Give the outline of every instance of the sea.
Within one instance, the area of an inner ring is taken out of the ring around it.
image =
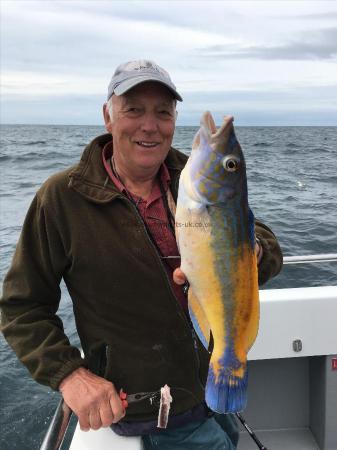
[[[269,226],[277,236],[285,256],[337,253],[337,127],[236,127],[236,133],[246,157],[250,206],[256,217]],[[1,125],[0,165],[0,205],[1,221],[0,250],[0,277],[2,281],[8,269],[27,209],[40,185],[51,175],[76,163],[88,142],[98,135],[104,133],[104,128],[99,126]],[[58,393],[33,381],[24,366],[20,363],[1,335],[0,338],[0,450],[34,450],[39,448],[60,397]],[[278,276],[266,284],[262,289],[275,289],[333,285],[337,285],[337,263],[325,262],[316,264],[286,265]],[[64,285],[62,285],[62,298],[59,310],[67,334],[74,345],[79,345],[72,313],[71,301]],[[174,138],[174,146],[188,154],[197,127],[177,127]],[[70,427],[74,429],[74,419]],[[69,435],[65,445],[69,444]]]

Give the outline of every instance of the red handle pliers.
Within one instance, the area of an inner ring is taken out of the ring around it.
[[[120,389],[120,391],[119,396],[122,402],[123,408],[127,408],[129,404],[139,402],[144,400],[149,399],[151,403],[161,397],[159,391],[151,392],[143,392],[132,394],[128,394],[123,391],[123,389]]]

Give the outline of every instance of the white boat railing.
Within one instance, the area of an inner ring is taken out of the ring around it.
[[[316,254],[312,255],[296,256],[285,256],[283,259],[283,264],[300,264],[307,263],[328,262],[336,262],[337,260],[337,253],[329,253],[327,254]]]
[[[68,406],[64,403],[63,399],[61,399],[50,424],[42,444],[39,450],[59,450],[64,439],[65,434],[67,430],[72,413]],[[314,263],[337,262],[337,253],[330,253],[326,254],[321,254],[297,256],[286,256],[282,259],[284,264],[295,264]],[[258,446],[261,442],[255,442]],[[240,421],[244,420],[241,415]],[[262,446],[258,448],[266,448]]]
[[[63,442],[66,432],[67,431],[72,413],[71,409],[65,403],[62,398],[59,402],[51,422],[49,426],[40,449],[41,450],[58,450],[61,446]]]

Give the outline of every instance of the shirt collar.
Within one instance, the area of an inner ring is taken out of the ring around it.
[[[113,144],[111,140],[110,142],[106,143],[103,149],[102,154],[103,163],[106,171],[113,182],[120,192],[126,192],[126,188],[120,179],[116,177],[112,170],[110,161],[113,154]],[[168,188],[171,178],[167,167],[164,161],[160,167],[158,173],[164,189],[166,193]]]

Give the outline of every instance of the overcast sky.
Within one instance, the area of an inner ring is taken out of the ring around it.
[[[56,1],[1,0],[1,123],[67,124],[102,124],[101,108],[112,73],[118,64],[133,59],[146,58],[154,60],[169,72],[184,100],[179,106],[178,125],[198,125],[201,113],[207,109],[213,111],[218,123],[224,114],[234,114],[236,125],[337,125],[337,1],[113,1],[68,0]]]

